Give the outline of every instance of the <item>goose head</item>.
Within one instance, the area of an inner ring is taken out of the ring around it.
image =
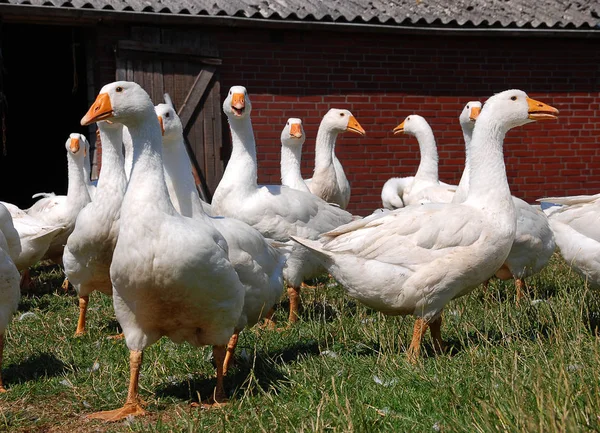
[[[403,133],[411,135],[415,135],[422,131],[426,130],[430,128],[426,120],[422,116],[415,114],[411,114],[405,118],[405,120],[393,129],[394,136],[395,135]]]
[[[281,134],[281,143],[287,147],[292,148],[298,146],[298,147],[303,145],[305,141],[305,134],[302,125],[301,119],[297,118],[289,118],[284,127]]]
[[[232,86],[229,91],[227,96],[223,104],[223,110],[229,119],[242,119],[250,116],[252,105],[245,87],[241,86]]]
[[[473,130],[475,122],[481,111],[482,105],[480,101],[469,101],[464,107],[459,117],[459,121],[462,128],[468,130]]]
[[[154,108],[161,127],[163,135],[163,141],[171,141],[179,139],[183,133],[183,127],[179,117],[172,106],[168,104],[159,104]]]
[[[343,109],[339,109],[331,108],[323,118],[321,124],[331,130],[339,133],[347,131],[356,133],[364,136],[365,132],[364,130],[350,111]]]
[[[84,135],[76,133],[71,133],[65,144],[66,149],[69,154],[74,155],[77,159],[81,158],[82,159],[86,156],[89,149],[89,144],[86,139]]]
[[[498,128],[506,131],[512,128],[536,121],[555,119],[559,112],[556,108],[528,97],[524,91],[516,89],[511,89],[495,94],[486,101],[479,116],[480,120],[483,116],[488,120],[493,112],[493,118]]]
[[[136,123],[148,117],[149,112],[154,114],[154,106],[149,96],[143,88],[138,84],[134,82],[122,81],[118,81],[106,85],[101,89],[95,101],[86,114],[81,120],[81,125],[87,125],[102,120],[109,120],[125,124],[132,123]]]

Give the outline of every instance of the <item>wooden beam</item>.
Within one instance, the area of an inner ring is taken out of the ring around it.
[[[178,113],[182,123],[183,129],[185,131],[195,111],[211,81],[217,68],[213,66],[207,66],[200,71],[200,72],[197,76],[181,107],[179,108]]]
[[[222,65],[222,59],[204,55],[195,49],[193,49],[171,45],[156,43],[152,43],[129,40],[120,40],[117,44],[118,51],[122,51],[135,52],[148,57],[169,57],[171,58],[176,57],[179,61],[183,55],[188,60],[189,60],[210,65]]]

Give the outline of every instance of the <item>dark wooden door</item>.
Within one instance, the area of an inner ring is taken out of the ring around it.
[[[131,39],[118,42],[116,53],[117,67],[116,80],[136,81],[148,92],[155,105],[164,102],[164,93],[169,94],[182,121],[186,142],[194,170],[194,174],[199,191],[203,199],[209,202],[222,176],[224,168],[222,153],[221,97],[217,68],[221,63],[216,45],[210,37],[194,31],[183,31],[156,28],[134,27],[131,31]]]

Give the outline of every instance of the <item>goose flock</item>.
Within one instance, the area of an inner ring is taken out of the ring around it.
[[[557,197],[540,200],[555,205],[543,211],[510,194],[502,146],[507,131],[531,122],[557,119],[558,110],[514,88],[495,94],[484,102],[468,101],[458,118],[464,136],[465,166],[459,185],[446,184],[438,178],[438,155],[433,131],[424,117],[412,113],[390,132],[415,136],[422,158],[415,176],[391,178],[382,188],[382,208],[363,218],[346,211],[351,198],[350,183],[335,152],[337,136],[345,131],[365,135],[365,130],[349,110],[332,108],[323,117],[316,136],[313,178],[303,179],[300,168],[305,134],[301,118],[288,118],[281,133],[281,185],[258,185],[257,147],[252,126],[252,102],[245,86],[231,86],[222,104],[231,132],[232,154],[210,205],[199,198],[184,143],[183,126],[169,98],[153,102],[146,91],[135,82],[119,81],[105,85],[81,121],[82,125],[96,124],[103,147],[102,167],[96,186],[89,181],[89,144],[83,135],[71,134],[66,143],[69,182],[67,195],[44,194],[30,209],[20,209],[10,203],[0,202],[0,292],[0,363],[2,358],[3,335],[19,303],[22,274],[43,258],[61,265],[79,297],[79,318],[74,336],[85,334],[89,294],[96,290],[112,297],[114,310],[129,352],[130,378],[126,400],[121,408],[89,414],[89,418],[113,421],[146,413],[138,385],[144,350],[164,336],[177,343],[212,346],[218,382],[208,406],[227,402],[223,381],[234,355],[239,333],[261,322],[272,324],[273,312],[287,288],[290,327],[302,316],[300,292],[303,282],[327,272],[342,285],[347,295],[386,315],[415,315],[414,333],[407,354],[409,362],[417,362],[424,333],[429,328],[437,350],[443,350],[442,313],[447,304],[494,277],[516,280],[518,300],[526,278],[540,271],[558,246],[566,261],[595,286],[600,286],[600,233],[595,222],[600,211],[600,196]],[[0,375],[0,392],[6,391]]]

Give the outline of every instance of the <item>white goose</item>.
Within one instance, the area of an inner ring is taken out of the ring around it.
[[[0,393],[6,392],[3,382],[1,372],[3,351],[4,347],[4,334],[14,314],[17,310],[20,298],[19,273],[8,252],[8,244],[3,232],[0,230],[0,325]]]
[[[105,85],[81,122],[83,126],[106,119],[126,125],[133,141],[133,167],[121,209],[120,227],[110,271],[113,288],[113,304],[130,352],[130,381],[127,399],[123,408],[89,415],[90,417],[113,421],[145,413],[139,396],[138,383],[143,350],[164,335],[177,342],[186,341],[195,346],[212,345],[217,367],[217,387],[214,400],[221,401],[226,397],[223,386],[223,365],[227,344],[239,322],[246,292],[229,260],[226,240],[213,227],[198,220],[181,216],[172,205],[165,182],[162,155],[161,129],[150,97],[137,83],[121,81]]]
[[[23,210],[13,204],[4,202],[0,202],[3,208],[7,210],[11,218],[11,222],[16,232],[19,251],[16,257],[13,252],[17,250],[10,245],[15,243],[14,234],[6,236],[9,243],[9,252],[18,270],[23,272],[23,277],[22,286],[27,284],[28,275],[27,270],[39,261],[46,253],[53,238],[65,228],[61,226],[50,226],[46,225],[38,219],[29,215]],[[1,229],[6,233],[5,229]]]
[[[555,249],[554,237],[546,216],[543,212],[530,205],[522,199],[512,196],[517,214],[517,226],[515,239],[508,257],[503,265],[495,274],[499,279],[506,280],[514,278],[516,287],[516,299],[518,303],[522,297],[525,284],[525,278],[537,273],[546,266]],[[471,139],[474,125],[482,103],[475,101],[469,101],[463,110],[459,119],[463,130],[466,153],[465,168],[458,187],[453,199],[453,203],[460,203],[466,200],[469,187],[469,172],[471,145]]]
[[[25,212],[41,221],[44,225],[64,227],[52,240],[43,258],[61,264],[62,256],[67,239],[74,229],[76,218],[81,209],[91,201],[84,178],[84,172],[83,168],[85,153],[85,146],[81,146],[81,137],[69,137],[65,144],[67,152],[68,170],[68,187],[66,196],[55,196],[47,197],[38,201]]]
[[[245,300],[241,318],[229,343],[224,364],[224,374],[226,374],[237,343],[239,332],[246,326],[252,326],[269,313],[283,292],[283,269],[285,262],[285,256],[267,242],[260,232],[238,219],[223,217],[211,218],[205,213],[203,205],[196,188],[191,165],[184,143],[182,123],[171,104],[160,104],[154,107],[163,131],[163,156],[165,175],[170,197],[177,211],[184,216],[194,218],[212,226],[220,232],[227,242],[229,249],[229,257],[245,289]]]
[[[301,119],[297,118],[289,118],[281,133],[281,184],[290,188],[311,193],[301,175],[301,159],[302,147],[306,139]]]
[[[319,241],[292,237],[297,241],[311,249],[328,270],[345,288],[349,295],[384,314],[417,316],[413,337],[408,353],[413,362],[417,359],[424,330],[430,327],[436,345],[441,346],[441,311],[450,300],[468,293],[496,272],[504,262],[510,251],[516,230],[516,212],[507,181],[502,148],[505,134],[509,129],[537,120],[554,118],[558,111],[554,108],[529,98],[522,90],[507,90],[489,98],[477,120],[473,136],[470,170],[470,187],[466,201],[462,203],[430,203],[372,215],[362,220],[355,221],[323,235]]]
[[[278,185],[257,185],[256,145],[250,117],[251,103],[246,90],[243,86],[232,86],[223,104],[223,110],[228,118],[232,139],[232,155],[223,176],[213,196],[212,205],[215,213],[240,219],[258,230],[265,237],[280,242],[289,242],[292,234],[315,240],[320,234],[352,220],[352,215],[336,206],[332,206],[315,195]],[[290,322],[296,322],[300,303],[299,293],[302,280],[323,274],[324,269],[317,259],[304,247],[294,244],[289,252],[284,270],[284,278],[288,286],[288,295],[290,299]]]
[[[537,201],[561,205],[549,208],[546,212],[556,243],[566,263],[585,279],[591,286],[596,288],[600,287],[600,194],[590,196],[548,197]]]
[[[95,193],[95,199],[86,205],[78,214],[74,229],[67,241],[63,255],[63,264],[66,275],[78,294],[80,314],[75,335],[81,335],[85,332],[86,316],[90,292],[97,290],[107,295],[112,295],[112,285],[109,271],[119,230],[120,211],[127,184],[125,173],[122,143],[123,128],[122,124],[99,121],[97,125],[100,135],[103,150],[101,171]]]
[[[318,129],[315,148],[315,165],[312,179],[304,180],[311,192],[329,203],[334,203],[345,209],[349,202],[351,193],[350,186],[341,164],[335,155],[335,145],[338,134],[347,131],[362,135],[366,133],[350,111],[341,109],[330,109],[323,118]]]
[[[15,227],[11,211],[9,209],[10,206],[15,210],[23,211],[11,204],[0,201],[0,231],[3,235],[6,242],[6,247],[5,251],[9,254],[10,257],[15,263],[22,252],[22,246],[18,230]]]
[[[439,181],[438,174],[438,156],[436,144],[433,132],[427,121],[420,115],[413,114],[406,117],[404,121],[393,130],[394,134],[404,133],[415,136],[418,142],[420,151],[420,163],[416,173],[411,183],[402,190],[402,201],[404,206],[427,203],[431,202],[436,203],[449,203],[452,199],[456,186],[446,184]]]

